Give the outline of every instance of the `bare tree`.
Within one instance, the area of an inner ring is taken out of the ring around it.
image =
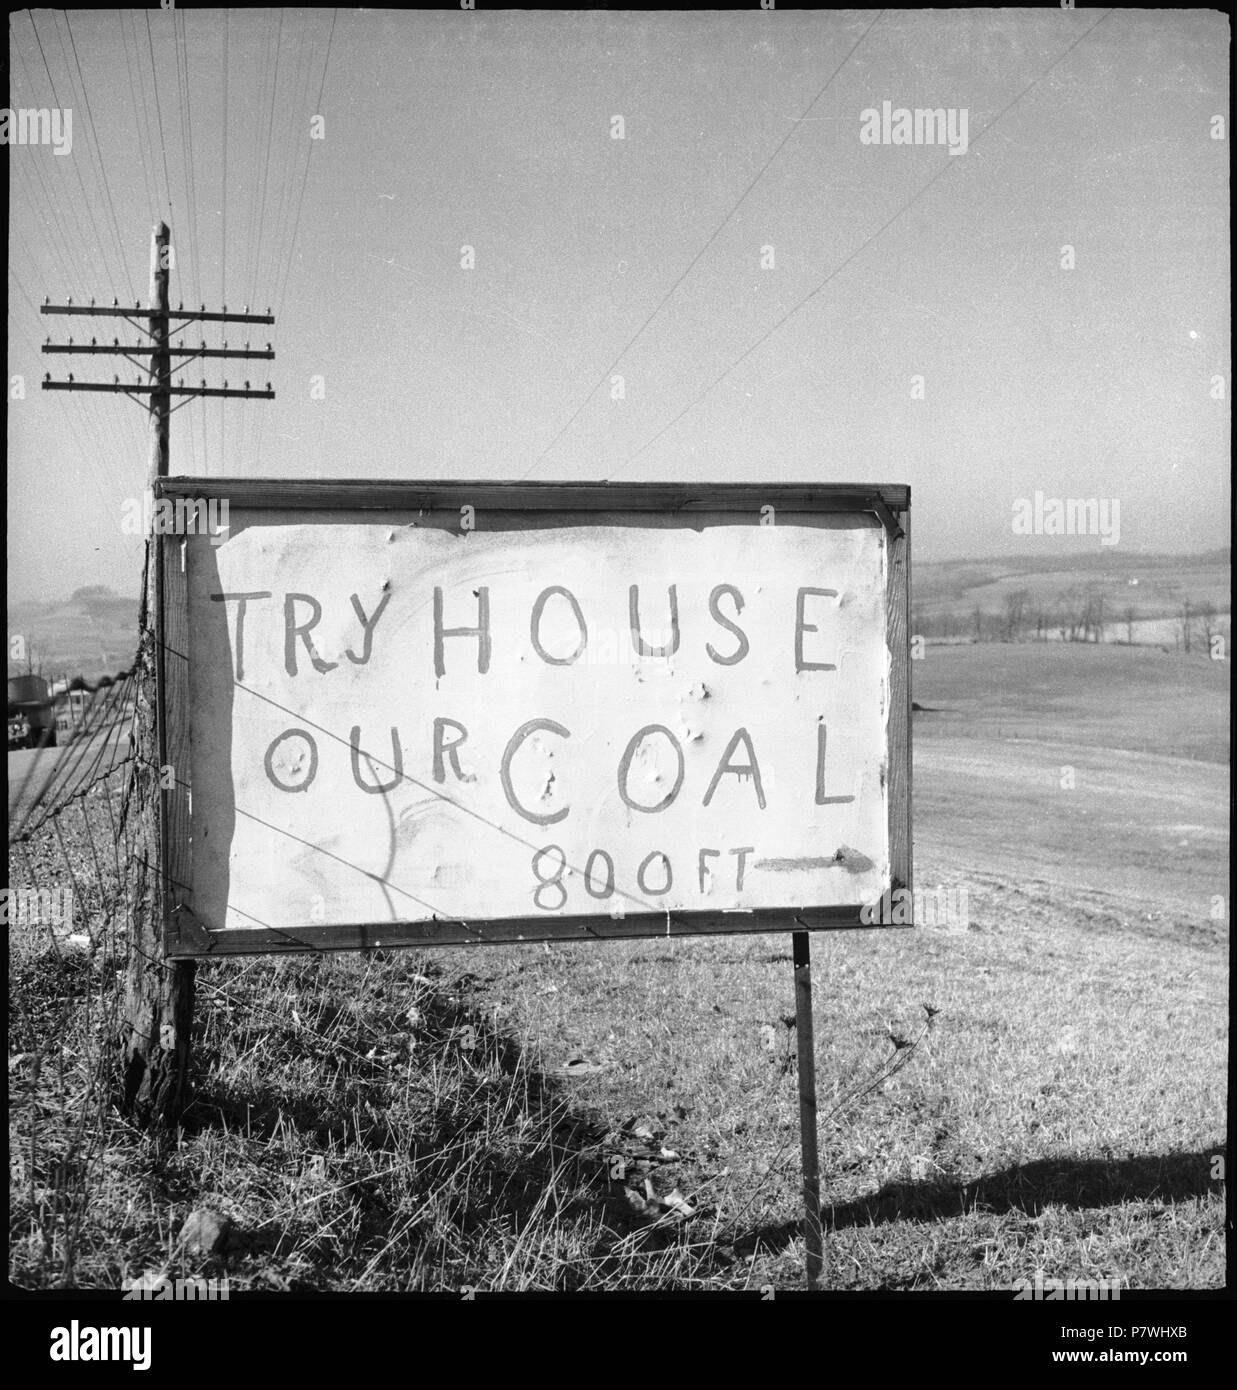
[[[1094,615],[1094,595],[1089,588],[1083,597],[1081,604],[1079,621],[1080,625],[1080,634],[1079,641],[1090,642],[1093,627]]]
[[[1063,593],[1060,600],[1060,630],[1062,640],[1078,641],[1081,633],[1085,633],[1087,616],[1085,599],[1077,588],[1071,588]]]
[[[1200,603],[1197,612],[1200,633],[1204,644],[1210,652],[1212,639],[1217,633],[1217,611],[1214,604],[1209,600]]]
[[[978,603],[973,610],[974,638],[975,641],[982,641],[983,635],[983,628],[984,614],[981,606]]]
[[[1087,599],[1087,607],[1091,640],[1097,643],[1102,642],[1103,638],[1105,595],[1101,590],[1089,587]]]
[[[1190,654],[1194,617],[1194,613],[1191,601],[1187,596],[1182,602],[1178,614],[1178,625],[1179,643],[1186,654]]]
[[[1016,641],[1023,624],[1028,595],[1026,590],[1020,590],[1005,595],[1004,612],[1004,636],[1006,641]]]
[[[1127,604],[1122,615],[1122,619],[1125,623],[1127,632],[1127,643],[1133,646],[1133,626],[1137,616],[1135,608],[1132,604]]]

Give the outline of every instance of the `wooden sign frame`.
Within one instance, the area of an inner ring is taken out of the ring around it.
[[[773,506],[779,519],[818,513],[852,514],[886,532],[886,641],[890,659],[890,704],[886,738],[890,895],[904,890],[900,900],[912,901],[910,639],[910,488],[904,485],[790,484],[557,483],[231,480],[174,476],[154,482],[155,499],[228,501],[229,510],[419,512],[433,525],[435,512],[457,529],[461,507],[473,507],[481,530],[488,512],[542,526],[571,517],[578,524],[639,524],[642,516],[697,518],[724,514],[726,524],[759,524],[763,509]],[[701,909],[631,913],[621,918],[587,915],[517,917],[469,923],[442,919],[423,921],[210,930],[194,916],[192,900],[188,586],[180,537],[160,534],[156,602],[158,713],[162,767],[173,769],[174,783],[164,789],[161,811],[160,855],[165,887],[165,948],[168,959],[196,959],[214,956],[526,941],[678,936],[861,928],[892,920],[887,912],[871,923],[860,917],[863,904],[811,909],[758,908],[740,912]]]

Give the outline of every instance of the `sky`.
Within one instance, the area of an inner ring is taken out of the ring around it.
[[[1110,550],[1192,552],[1229,545],[1228,20],[1212,10],[530,12],[157,9],[11,13],[11,107],[72,109],[72,150],[10,143],[8,572],[11,598],[58,598],[87,583],[137,593],[142,539],[125,533],[126,505],[145,489],[148,451],[145,411],[126,396],[41,391],[40,378],[133,379],[128,362],[40,355],[43,340],[135,338],[125,321],[40,316],[41,301],[146,301],[151,225],[168,220],[176,256],[171,301],[275,311],[275,327],[189,333],[190,341],[273,343],[274,363],[209,362],[187,381],[273,383],[275,401],[191,401],[172,416],[171,472],[216,477],[858,482],[911,484],[915,560],[1099,550],[1102,538],[1013,534],[1019,499],[1088,498],[1120,504],[1120,541]],[[865,110],[965,112],[967,148],[864,141]]]

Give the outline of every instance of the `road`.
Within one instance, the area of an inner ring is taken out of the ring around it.
[[[40,792],[55,772],[57,788],[95,774],[126,755],[129,734],[127,721],[119,721],[111,728],[103,731],[87,740],[53,748],[12,750],[8,755],[8,807],[10,823],[14,820],[17,812]]]

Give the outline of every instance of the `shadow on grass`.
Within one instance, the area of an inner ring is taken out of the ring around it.
[[[1214,1156],[1225,1153],[1223,1144],[1203,1152],[1177,1152],[1112,1160],[1068,1158],[1039,1160],[996,1172],[964,1185],[945,1182],[889,1183],[868,1197],[833,1205],[821,1204],[826,1231],[903,1222],[939,1222],[970,1214],[1002,1214],[1016,1211],[1035,1218],[1052,1207],[1076,1210],[1101,1208],[1133,1201],[1179,1201],[1219,1191],[1210,1174]],[[745,1247],[784,1248],[803,1234],[799,1221],[754,1230],[740,1243]]]
[[[532,1224],[576,1228],[579,1238],[566,1240],[579,1262],[561,1253],[544,1271],[525,1259],[513,1277],[552,1277],[554,1287],[567,1290],[587,1282],[626,1223],[616,1219],[605,1171],[605,1125],[576,1103],[571,1085],[545,1073],[519,1043],[495,1025],[466,979],[418,993],[416,1030],[407,1025],[407,990],[398,1008],[376,999],[361,1012],[319,1003],[312,1033],[280,1015],[260,1024],[250,1015],[243,1045],[227,1037],[227,1026],[207,1024],[195,1056],[200,1083],[183,1119],[177,1159],[160,1165],[159,1185],[165,1198],[191,1205],[202,1199],[200,1155],[228,1144],[232,1191],[265,1187],[275,1173],[297,1195],[289,1204],[265,1203],[259,1231],[246,1240],[243,1253],[276,1260],[293,1255],[301,1271],[296,1286],[340,1289],[363,1275],[366,1287],[451,1287],[470,1281],[483,1288]],[[263,1064],[239,1067],[230,1054],[258,1047]]]

